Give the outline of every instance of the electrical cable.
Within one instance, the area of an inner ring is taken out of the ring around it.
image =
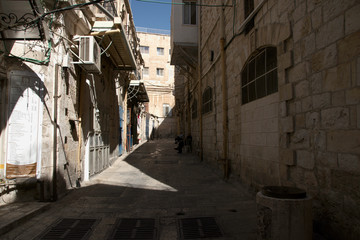
[[[177,5],[190,5],[190,3],[192,4],[192,2],[187,2],[180,3],[174,2],[167,2],[151,0],[137,0],[135,1],[150,3],[164,4]],[[199,4],[195,3],[194,5],[196,6],[213,7],[233,7],[233,5],[217,4],[219,5],[203,4]]]
[[[103,50],[100,55],[103,55],[105,52],[106,54],[106,52],[110,47],[112,45],[113,41],[109,42],[111,43],[106,47],[107,48]]]
[[[85,3],[77,4],[62,8],[53,10],[48,12],[44,13],[36,18],[29,22],[26,22],[26,24],[34,24],[38,22],[42,19],[44,18],[48,15],[64,11],[71,10],[76,8],[80,8],[89,5],[99,3],[102,1],[106,2],[110,2],[114,0],[95,0],[93,1],[87,2]],[[8,29],[22,25],[24,25],[24,23],[21,23],[10,26],[9,25]],[[58,2],[57,0],[56,3]]]
[[[49,31],[58,36],[61,38],[65,39],[66,40],[70,43],[71,43],[71,45],[77,48],[79,48],[76,46],[78,45],[73,42],[73,41],[66,37],[54,31],[53,31],[50,29]]]
[[[39,60],[31,58],[26,58],[14,55],[9,51],[6,48],[5,41],[3,41],[4,48],[8,55],[9,53],[10,57],[12,57],[17,58],[24,61],[36,64],[45,64],[49,63],[51,54],[52,46],[51,39],[49,39],[48,42],[48,47],[46,51],[44,52],[46,53],[45,56],[46,56],[45,60]],[[53,22],[53,14],[51,14],[50,22],[49,25],[49,29],[51,29]],[[55,7],[58,2],[58,0],[55,1],[54,5]],[[36,20],[33,24],[37,23],[40,20]],[[30,24],[30,25],[27,26],[31,26],[31,23],[32,22],[26,24]]]
[[[29,22],[26,23],[26,25],[25,30],[31,28],[32,26],[37,24],[44,18],[48,15],[51,15],[49,26],[49,29],[51,29],[54,18],[53,19],[54,14],[63,11],[71,10],[76,8],[80,8],[89,5],[97,3],[104,1],[104,3],[107,2],[113,2],[113,0],[95,0],[93,1],[87,2],[85,3],[72,5],[68,7],[63,8],[50,11],[45,13]],[[17,58],[24,61],[36,64],[45,64],[49,63],[52,47],[51,39],[49,39],[48,42],[48,48],[47,48],[45,56],[46,56],[45,60],[39,60],[31,58],[28,58],[17,56],[13,54],[6,49],[5,41],[3,41],[5,52],[3,53],[7,53],[11,57]],[[24,23],[20,23],[22,24],[17,24],[12,26],[8,26],[8,29],[13,29],[11,28],[17,27],[21,25],[24,25]],[[58,0],[54,3],[54,8],[58,2]]]

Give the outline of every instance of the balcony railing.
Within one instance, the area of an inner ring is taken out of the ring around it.
[[[100,3],[98,3],[102,6],[110,13],[115,17],[119,16],[118,14],[117,3],[112,1],[110,2],[105,2],[107,1]],[[107,16],[106,16],[107,20],[112,20]]]

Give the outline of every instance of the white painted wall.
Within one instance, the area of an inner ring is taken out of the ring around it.
[[[190,45],[197,45],[198,35],[198,25],[191,25],[183,24],[183,5],[179,4],[173,4],[172,6],[171,17],[171,29],[172,49],[174,43],[186,43]],[[174,0],[171,2],[176,3],[181,3],[184,1],[182,0]],[[197,23],[199,23],[199,12],[197,8]]]

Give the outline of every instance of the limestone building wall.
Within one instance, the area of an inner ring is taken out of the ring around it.
[[[78,35],[82,36],[88,35],[91,29],[95,15],[96,6],[89,6],[89,9],[63,9],[50,18],[42,19],[47,35],[41,40],[1,40],[0,73],[0,108],[1,112],[0,155],[0,180],[3,184],[3,189],[14,186],[14,190],[8,194],[4,193],[4,201],[0,201],[0,205],[16,200],[22,201],[35,199],[42,200],[55,200],[65,194],[67,190],[78,186],[83,181],[106,168],[121,154],[119,145],[121,140],[126,138],[126,126],[121,136],[119,127],[120,119],[124,120],[126,113],[119,117],[119,107],[127,110],[127,92],[126,88],[130,81],[129,72],[116,69],[115,63],[105,54],[101,55],[101,72],[86,71],[83,65],[74,63],[79,61],[78,52],[79,44],[74,36]],[[21,165],[13,170],[15,177],[9,176],[7,168],[11,159],[29,159],[36,154],[36,162],[27,165],[34,166],[36,173],[29,171]],[[24,141],[16,146],[19,151],[7,147],[16,141],[10,141],[9,134],[10,130],[14,140],[21,140],[24,134],[23,129],[27,130],[26,134],[37,141],[28,142]],[[27,191],[25,195],[18,191],[15,187],[23,182],[21,181],[33,183],[29,189],[18,187]],[[52,11],[56,1],[46,1],[42,7],[47,11]],[[140,58],[134,45],[138,42],[134,41],[131,45],[135,49],[131,49],[136,57],[136,64],[140,63]],[[34,101],[38,100],[38,104],[29,111],[29,107]],[[17,123],[18,129],[11,129],[12,121]],[[25,118],[27,112],[33,114],[27,122]],[[39,126],[39,131],[32,130],[30,126]],[[128,35],[132,39],[137,39],[133,32]],[[124,18],[130,14],[123,9]],[[65,2],[55,6],[61,8]],[[14,107],[22,102],[19,108]]]
[[[360,235],[359,207],[360,201],[359,191],[360,187],[360,116],[360,64],[360,36],[359,13],[360,5],[356,0],[342,1],[280,1],[270,0],[266,1],[254,0],[254,8],[257,13],[253,17],[254,25],[251,29],[244,21],[244,1],[236,1],[236,6],[225,7],[222,15],[220,7],[200,7],[200,40],[199,46],[201,59],[201,93],[209,86],[213,89],[213,110],[202,115],[204,161],[223,168],[223,118],[222,95],[224,91],[221,81],[221,49],[220,39],[225,36],[226,84],[228,119],[228,146],[227,151],[232,173],[249,185],[257,189],[265,185],[281,185],[296,186],[304,189],[315,198],[314,217],[316,229],[330,235],[335,239],[357,239]],[[278,90],[272,94],[244,104],[242,100],[242,74],[249,61],[265,47],[276,47]],[[206,3],[216,5],[218,1],[213,0]],[[227,5],[232,5],[234,1],[225,1]]]
[[[159,125],[155,137],[169,137],[173,138],[176,134],[176,121],[174,113],[175,99],[173,92],[174,90],[174,67],[170,65],[170,36],[165,34],[151,33],[151,28],[148,32],[138,32],[138,36],[140,40],[140,44],[144,61],[144,65],[143,74],[142,78],[144,81],[149,99],[148,108],[149,113],[157,117],[159,121]],[[164,111],[167,106],[170,113],[166,115]],[[146,46],[147,50],[143,50]]]

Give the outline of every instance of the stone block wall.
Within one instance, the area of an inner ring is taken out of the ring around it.
[[[288,137],[285,146],[294,152],[295,160],[293,164],[287,166],[288,177],[283,180],[303,188],[315,197],[315,218],[318,223],[317,227],[331,234],[337,238],[354,239],[360,237],[359,211],[355,205],[360,204],[359,187],[358,183],[360,178],[359,171],[360,157],[359,153],[360,133],[358,126],[358,106],[360,102],[358,65],[360,53],[359,49],[360,39],[359,26],[355,26],[358,18],[356,11],[360,5],[354,1],[306,1],[302,15],[295,15],[295,10],[292,16],[294,30],[292,39],[293,49],[293,65],[286,70],[286,80],[292,87],[294,91],[294,96],[286,101],[288,112],[287,116],[292,118],[294,122],[294,130],[287,133]],[[341,209],[353,209],[345,212]]]
[[[244,182],[256,188],[269,184],[295,186],[305,189],[314,199],[316,229],[336,239],[358,239],[360,235],[359,221],[360,189],[360,129],[360,106],[360,49],[359,2],[354,0],[342,1],[329,0],[325,1],[308,0],[300,1],[259,1],[253,5],[264,4],[254,18],[254,28],[248,33],[239,33],[244,20],[243,1],[236,1],[236,6],[225,8],[226,70],[228,96],[227,100],[229,133],[227,149],[231,164],[231,171]],[[221,69],[219,41],[223,33],[220,27],[221,8],[210,8],[203,7],[201,11],[201,42],[200,42],[202,90],[207,86],[215,87],[213,112],[203,116],[204,158],[215,165],[222,154],[222,112]],[[241,72],[246,62],[256,50],[265,46],[273,46],[277,48],[277,56],[278,92],[271,95],[247,104],[241,103]],[[210,51],[214,51],[215,62],[208,61]],[[216,4],[216,1],[210,1],[206,4]]]
[[[150,69],[148,75],[143,74],[142,78],[146,87],[149,99],[148,108],[148,112],[158,117],[160,124],[156,135],[161,138],[175,137],[177,133],[175,114],[175,98],[173,94],[174,78],[174,67],[170,65],[170,36],[168,35],[138,32],[138,36],[140,40],[141,46],[149,46],[149,53],[143,53],[142,56],[146,67]],[[164,115],[163,104],[169,104],[172,114],[172,115],[165,117]],[[164,76],[157,76],[157,68],[162,68]],[[158,55],[157,48],[163,48],[165,54],[161,55]]]
[[[259,186],[266,184],[274,185],[278,185],[280,180],[278,166],[280,161],[279,154],[279,128],[278,107],[278,94],[273,94],[257,101],[241,106],[241,113],[240,126],[241,130],[240,135],[240,151],[241,165],[244,171],[249,168],[252,174],[252,185]]]
[[[94,99],[91,95],[90,85],[92,85],[90,75],[78,65],[71,64],[72,61],[78,61],[78,57],[71,58],[72,54],[68,52],[71,44],[67,38],[71,38],[71,34],[80,34],[90,31],[71,21],[78,18],[66,18],[60,14],[54,23],[59,24],[57,28],[53,29],[51,54],[48,64],[37,64],[6,57],[7,61],[1,62],[1,69],[5,68],[8,74],[14,70],[28,71],[30,75],[34,73],[43,76],[43,86],[44,96],[42,96],[42,126],[41,149],[39,153],[41,160],[40,178],[43,195],[38,198],[45,200],[55,199],[53,193],[54,152],[56,156],[56,188],[59,199],[68,189],[77,186],[79,180],[83,180],[84,170],[85,146],[88,140],[89,134],[93,129],[94,111]],[[96,101],[100,111],[100,127],[102,132],[108,135],[105,144],[109,146],[109,159],[114,160],[118,155],[119,125],[119,111],[114,78],[115,74],[110,61],[105,57],[102,62],[102,75],[95,74]],[[20,56],[43,60],[44,54],[48,44],[45,40],[39,47],[29,51],[29,55],[23,56],[21,48],[14,48],[12,54]],[[31,45],[33,41],[14,41],[15,46],[20,44]],[[57,118],[55,123],[54,101],[57,101]],[[2,164],[6,161],[5,156],[0,156]],[[2,128],[6,131],[7,118]],[[77,16],[82,21],[86,18],[81,15]],[[54,126],[57,136],[54,143]],[[57,79],[57,93],[54,92]],[[0,134],[1,142],[5,134]],[[71,14],[70,10],[67,14]]]

